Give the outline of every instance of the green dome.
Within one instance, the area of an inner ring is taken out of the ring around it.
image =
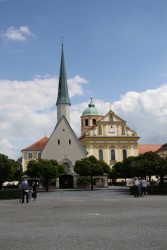
[[[101,113],[95,106],[92,100],[92,97],[91,100],[89,104],[88,103],[88,108],[85,109],[82,115],[101,115]]]

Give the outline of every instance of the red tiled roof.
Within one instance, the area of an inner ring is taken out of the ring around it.
[[[45,137],[39,140],[33,144],[29,146],[28,147],[21,150],[21,152],[24,151],[42,151],[45,146],[47,143],[49,139],[47,139],[49,138],[45,136]]]
[[[161,148],[162,144],[138,144],[138,149],[139,155],[143,154],[150,151],[154,152]]]

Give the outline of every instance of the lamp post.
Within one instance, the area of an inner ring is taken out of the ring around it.
[[[131,162],[132,172],[132,176],[134,179],[135,171],[135,162]]]
[[[17,181],[21,180],[20,179],[20,170],[21,170],[20,166],[17,165],[16,167],[17,173]]]

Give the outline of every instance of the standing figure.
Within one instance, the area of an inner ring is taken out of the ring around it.
[[[135,177],[133,181],[134,194],[135,195],[133,196],[138,198],[139,196],[139,186],[140,184],[137,177]]]
[[[141,177],[138,177],[139,184],[138,189],[138,194],[140,198],[142,196],[141,183]]]
[[[29,185],[27,181],[25,180],[23,180],[20,185],[21,190],[22,194],[22,203],[24,203],[24,198],[26,195],[26,200],[28,204],[29,202]]]
[[[147,182],[143,176],[141,182],[142,195],[145,196],[143,195],[147,196]]]
[[[37,197],[37,187],[36,182],[33,182],[32,187],[32,199],[33,197],[35,201]]]

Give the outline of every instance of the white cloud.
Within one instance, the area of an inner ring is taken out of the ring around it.
[[[34,36],[34,35],[29,29],[27,26],[21,26],[17,29],[14,27],[13,26],[9,27],[6,31],[7,32],[1,32],[1,36],[8,40],[17,41],[27,41],[29,37]]]
[[[45,136],[45,135],[50,136],[57,122],[56,105],[57,97],[58,77],[47,76],[42,77],[37,75],[32,81],[20,81],[0,80],[0,90],[1,88],[0,99],[1,104],[0,107],[0,153],[5,154],[12,158],[16,159],[21,156],[20,150],[28,146]],[[127,125],[132,129],[136,131],[141,138],[140,143],[165,143],[167,140],[166,132],[167,122],[167,84],[164,84],[157,89],[145,91],[141,93],[135,92],[129,92],[122,96],[120,100],[112,104],[113,111],[123,119],[127,121]],[[80,118],[83,112],[87,107],[90,100],[85,101],[71,106],[71,125],[77,136],[80,136]],[[87,81],[79,76],[77,76],[68,80],[69,92],[70,98],[83,95],[87,92],[83,89]],[[97,108],[104,114],[109,111],[109,103],[102,100],[92,99]]]
[[[120,101],[113,103],[113,108],[116,113],[120,116],[127,121],[127,123],[132,129],[136,130],[138,134],[141,138],[139,143],[165,143],[167,140],[166,128],[167,128],[167,84],[163,84],[159,88],[151,90],[146,91],[141,93],[133,92],[129,92],[123,96]]]
[[[0,153],[2,153],[15,158],[19,157],[21,155],[20,150],[27,146],[46,135],[49,136],[53,130],[56,124],[57,119],[56,110],[57,92],[58,82],[58,78],[49,76],[42,77],[37,76],[31,81],[20,81],[0,80],[0,89],[1,87],[0,99],[1,103],[0,108]],[[87,81],[79,76],[77,76],[69,80],[69,95],[72,97],[79,95],[83,95],[84,91],[82,85]]]

